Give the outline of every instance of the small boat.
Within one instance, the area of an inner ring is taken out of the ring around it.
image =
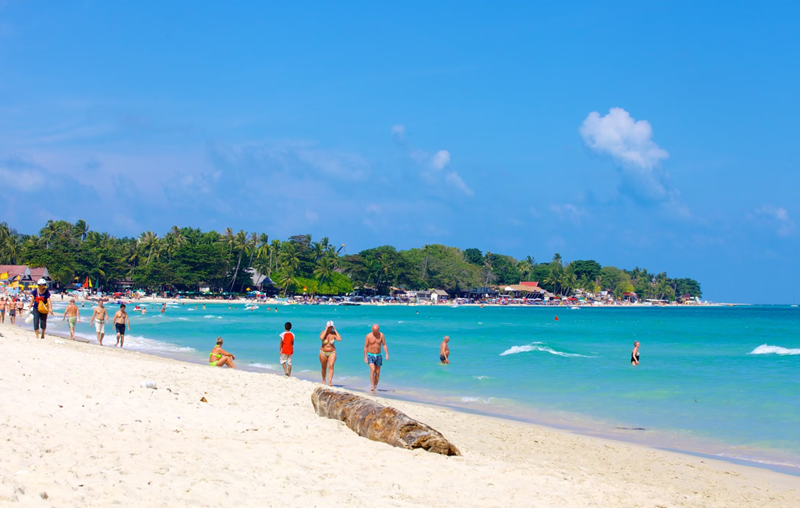
[[[578,310],[581,308],[577,306],[571,306],[570,309],[573,310]]]

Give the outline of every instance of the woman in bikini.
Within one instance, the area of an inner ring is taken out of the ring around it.
[[[212,350],[210,354],[209,363],[210,366],[217,366],[221,367],[226,365],[231,368],[235,368],[233,361],[235,358],[233,354],[229,353],[222,349],[223,340],[220,336],[216,341],[216,346]]]
[[[325,384],[327,379],[328,385],[332,386],[332,380],[334,372],[334,366],[336,359],[336,354],[335,341],[343,340],[335,328],[333,321],[327,321],[325,329],[320,333],[321,347],[319,357],[321,365],[322,383]]]
[[[639,365],[639,348],[640,344],[638,340],[634,342],[634,347],[631,354],[631,365],[634,366]]]

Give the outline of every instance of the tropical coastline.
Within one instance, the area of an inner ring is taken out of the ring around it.
[[[639,506],[646,502],[666,506],[795,506],[800,500],[796,478],[768,471],[545,428],[395,400],[384,401],[437,428],[462,449],[463,457],[448,458],[396,449],[358,437],[339,423],[315,416],[309,398],[316,383],[250,372],[221,370],[112,348],[101,348],[51,337],[33,342],[26,331],[2,325],[5,350],[20,361],[12,363],[2,377],[9,390],[0,404],[9,424],[2,447],[7,460],[2,468],[3,500],[30,503],[43,496],[56,503],[80,503],[86,506],[105,506],[110,503],[147,504],[162,502],[212,504],[233,503],[251,507],[266,500],[338,507],[345,498],[352,504],[380,502],[389,506],[432,505],[446,498],[449,503],[530,506],[531,495],[544,505],[594,506],[598,505]],[[157,382],[157,391],[138,387],[147,378]],[[380,475],[369,474],[377,462],[382,465]],[[48,431],[55,424],[61,432]]]
[[[736,434],[727,437],[701,432],[697,435],[687,434],[677,419],[671,426],[661,417],[642,419],[643,415],[651,411],[673,410],[677,416],[686,410],[680,406],[680,398],[666,404],[655,399],[648,405],[653,407],[627,415],[623,413],[599,413],[590,406],[555,406],[545,398],[536,402],[540,397],[539,390],[534,390],[535,398],[525,399],[529,396],[510,387],[485,391],[460,378],[447,379],[422,377],[428,380],[422,383],[404,376],[419,360],[416,355],[403,360],[410,353],[408,344],[399,350],[395,350],[395,358],[399,358],[401,363],[392,366],[386,379],[391,390],[383,394],[388,398],[423,402],[448,407],[452,409],[541,424],[589,435],[594,435],[642,444],[652,447],[665,448],[738,459],[763,467],[771,467],[790,474],[798,474],[799,453],[782,453],[777,449],[760,449],[752,438],[753,444],[745,446],[747,439]],[[308,341],[308,323],[315,321],[314,316],[335,314],[337,310],[344,313],[339,319],[345,319],[347,314],[358,312],[350,318],[368,323],[373,319],[381,323],[392,319],[397,311],[419,317],[414,307],[409,308],[389,306],[378,309],[368,305],[360,314],[357,308],[294,305],[280,307],[280,312],[274,315],[264,307],[253,311],[226,309],[209,307],[209,315],[197,315],[194,307],[174,302],[168,305],[165,315],[161,315],[153,308],[147,316],[134,316],[133,321],[136,334],[127,338],[125,346],[143,352],[196,363],[206,363],[202,344],[209,340],[179,339],[179,334],[196,337],[199,329],[193,327],[192,323],[199,323],[205,330],[204,335],[211,333],[224,335],[229,345],[243,360],[238,366],[250,370],[275,374],[280,371],[276,358],[260,353],[264,346],[257,345],[265,340],[269,342],[271,322],[280,323],[290,318],[300,331],[303,344]],[[345,348],[343,359],[335,379],[338,386],[357,391],[366,391],[360,369],[353,370],[351,351]],[[515,346],[502,353],[510,359],[520,354],[555,354],[570,357],[580,357],[586,354],[585,350],[573,349],[567,354],[550,348],[563,348],[552,342],[550,346]],[[477,308],[461,311],[441,306],[437,308],[422,306],[423,316],[431,312],[438,312],[433,317],[436,329],[447,329],[450,325],[437,321],[447,314],[458,320],[470,319],[463,312],[473,312],[482,315],[490,309],[481,310]],[[299,367],[295,375],[306,380],[318,381],[318,370],[308,364],[309,352],[315,358],[315,353],[307,351],[307,346],[300,345],[304,353],[295,361]],[[684,314],[675,325],[678,329],[697,325],[683,324],[680,320],[701,318],[703,314],[703,308],[683,307]],[[475,361],[464,357],[462,332],[456,332],[457,342],[456,350],[458,369]],[[539,321],[542,313],[552,309],[523,309],[517,308],[517,312],[523,312]],[[506,310],[495,308],[496,315],[505,321],[515,315],[513,308]],[[651,356],[665,354],[660,351],[653,350],[650,342],[645,344],[650,350],[647,363],[665,362]],[[65,326],[57,320],[49,332],[67,336]],[[397,333],[403,334],[402,330],[395,330],[396,326],[387,326],[391,342],[397,347]],[[96,343],[93,332],[82,328],[78,335]],[[722,393],[716,393],[716,388],[708,386],[709,394],[703,397],[730,397]],[[538,368],[548,369],[547,364],[531,357],[526,363],[533,361]],[[616,321],[608,311],[603,311],[595,317],[585,316],[592,321],[605,315]],[[780,436],[783,426],[772,426],[771,435]],[[571,317],[565,316],[564,326],[572,326],[577,314]],[[350,331],[350,324],[347,320],[339,322],[346,334]],[[487,386],[497,385],[505,376],[501,376],[500,380],[482,381]],[[632,432],[624,429],[637,428],[645,425],[647,432]],[[566,390],[575,382],[566,379],[560,382]],[[425,317],[414,326],[426,330]],[[652,311],[654,317],[659,316],[656,309],[640,308],[640,312]],[[553,334],[560,327],[548,332],[544,329],[536,334]],[[233,328],[242,328],[244,335],[232,333]],[[660,376],[668,375],[676,366],[667,368]],[[216,319],[207,320],[211,315],[222,319],[217,325]],[[728,308],[720,308],[719,312],[729,313]],[[621,396],[625,399],[636,393],[628,395],[623,392]],[[755,407],[750,410],[757,414],[761,410]],[[579,392],[571,391],[571,397],[575,398]],[[657,379],[653,389],[657,389],[660,383]],[[440,369],[430,366],[431,373]],[[791,413],[780,417],[791,419]],[[729,443],[741,442],[736,447]],[[703,431],[704,427],[700,426],[695,430]],[[614,375],[611,371],[603,376]],[[172,325],[162,321],[166,318]],[[599,332],[596,322],[593,327]],[[491,371],[484,371],[492,377]],[[607,396],[613,396],[613,389]],[[484,319],[492,319],[488,314]],[[623,365],[622,370],[630,368]],[[718,316],[712,320],[718,322]],[[760,353],[756,347],[754,353]],[[553,364],[554,368],[563,368]],[[516,320],[524,315],[517,315]]]

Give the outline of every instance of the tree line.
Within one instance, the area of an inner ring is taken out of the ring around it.
[[[627,270],[601,265],[593,260],[577,260],[565,264],[558,253],[549,262],[539,263],[531,256],[519,260],[507,255],[481,251],[476,248],[461,249],[437,244],[404,250],[385,245],[345,256],[344,245],[337,248],[325,237],[313,242],[310,235],[297,235],[284,240],[272,239],[265,233],[237,231],[227,228],[222,232],[174,227],[162,236],[148,230],[137,237],[117,238],[109,234],[92,231],[86,221],[80,220],[73,224],[65,221],[50,221],[35,235],[20,234],[5,223],[0,223],[0,264],[23,264],[35,267],[47,267],[53,280],[61,285],[84,281],[86,277],[103,286],[124,279],[133,280],[137,286],[150,289],[196,290],[203,285],[222,292],[242,292],[253,285],[252,276],[254,271],[269,277],[283,294],[301,293],[327,295],[345,294],[357,289],[370,288],[385,296],[394,287],[416,290],[439,288],[449,291],[463,291],[486,286],[517,284],[522,281],[538,281],[543,288],[557,295],[569,295],[580,289],[591,294],[606,290],[618,297],[634,292],[641,298],[673,300],[683,295],[702,296],[700,284],[691,278],[669,278],[665,272],[652,273],[640,268]]]

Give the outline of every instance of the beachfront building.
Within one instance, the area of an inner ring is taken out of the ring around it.
[[[53,288],[53,282],[46,267],[30,267],[26,265],[0,265],[0,280],[9,286],[22,286],[26,287],[35,285],[38,280],[44,278],[47,282],[48,288]]]

